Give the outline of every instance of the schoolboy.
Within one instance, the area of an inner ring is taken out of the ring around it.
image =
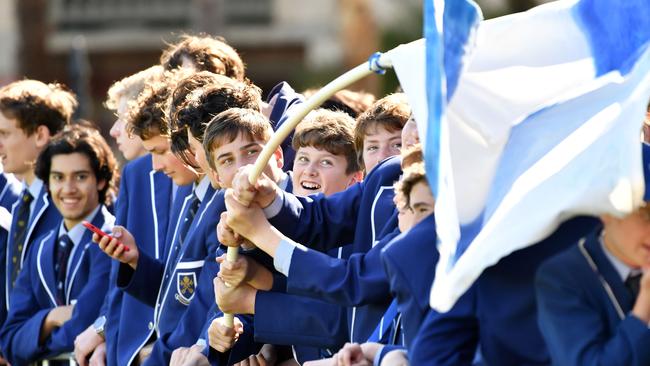
[[[650,199],[650,145],[643,143],[643,158],[645,181],[644,203],[633,211],[621,217],[610,214],[601,214],[602,227],[579,240],[577,244],[544,262],[537,273],[535,284],[539,312],[538,323],[549,350],[551,361],[557,365],[585,365],[589,364],[618,365],[646,365],[650,363],[650,254],[650,209],[647,204]]]
[[[21,271],[11,300],[8,318],[0,336],[5,354],[11,364],[25,364],[72,350],[74,338],[96,319],[108,286],[108,276],[110,269],[110,261],[91,241],[92,233],[82,225],[82,221],[87,221],[109,232],[115,220],[104,205],[110,202],[109,190],[114,189],[114,183],[117,178],[116,163],[110,148],[97,130],[89,126],[71,125],[54,137],[40,155],[36,165],[36,175],[46,183],[54,204],[63,217],[54,229],[39,237],[34,243],[34,249],[29,252],[25,265],[27,270]]]
[[[179,82],[172,95],[171,114],[170,123],[175,129],[171,136],[183,134],[189,143],[189,149],[178,139],[172,138],[172,149],[176,149],[179,156],[187,163],[191,161],[196,162],[200,170],[210,176],[215,187],[220,185],[217,176],[212,172],[203,148],[204,133],[207,125],[214,115],[234,107],[258,110],[261,102],[260,90],[252,85],[208,72],[201,72],[186,77]],[[172,351],[176,348],[193,344],[199,336],[200,325],[206,322],[206,315],[214,300],[214,293],[212,289],[212,279],[218,271],[218,265],[213,259],[221,253],[214,231],[221,214],[225,209],[222,192],[214,194],[209,204],[201,215],[202,220],[196,228],[195,233],[188,241],[179,257],[177,267],[183,267],[186,274],[188,270],[188,263],[201,263],[195,267],[194,293],[190,304],[181,304],[174,300],[167,301],[168,313],[170,306],[178,308],[177,313],[181,314],[176,327],[167,334],[163,334],[154,346],[151,357],[146,364],[169,363]],[[179,102],[185,98],[184,104]]]
[[[293,147],[296,152],[292,176],[293,192],[299,196],[321,193],[329,195],[339,192],[362,179],[353,137],[354,120],[345,113],[320,109],[309,113],[297,127],[292,141]],[[309,299],[298,300],[290,295],[269,292],[265,308],[274,309],[282,304],[291,308],[290,312],[297,320],[303,316],[308,317],[312,314],[325,320],[325,312],[335,311],[335,316],[341,315],[337,306],[329,307],[325,304],[318,304],[314,301],[307,305]],[[238,278],[228,277],[225,281],[236,286],[246,278],[256,281],[261,271],[265,271],[265,268],[253,260],[241,256],[236,264],[222,263],[226,268],[219,276],[228,276],[228,269],[236,267],[245,267],[250,270],[237,273]],[[273,338],[262,336],[267,329],[271,329],[275,316],[260,315],[255,318],[256,339],[273,342]],[[304,347],[295,347],[295,355],[300,362],[318,357],[317,350]],[[341,258],[350,254],[342,252],[341,247],[329,251],[329,256]],[[252,287],[270,290],[273,283],[249,283]],[[223,329],[211,330],[217,334],[225,333]],[[212,322],[212,327],[220,326],[220,323]],[[320,345],[331,348],[330,343]],[[272,279],[270,275],[260,277]],[[297,323],[309,323],[296,320]],[[224,257],[218,259],[223,262]]]
[[[70,121],[72,115],[77,106],[76,98],[60,84],[46,84],[39,81],[26,79],[9,84],[0,89],[0,149],[5,173],[13,173],[23,184],[21,196],[11,209],[12,219],[4,256],[5,262],[1,264],[4,268],[3,290],[0,296],[0,325],[4,322],[9,305],[10,297],[13,287],[23,265],[29,249],[35,238],[55,228],[61,217],[57,209],[52,203],[42,180],[34,174],[34,164],[40,152],[45,148],[52,136],[62,130]]]
[[[124,157],[131,161],[124,166],[120,182],[120,192],[115,205],[116,224],[126,227],[138,241],[152,244],[142,250],[150,250],[152,256],[161,257],[168,223],[172,192],[172,180],[163,173],[152,169],[152,156],[145,151],[140,137],[127,131],[129,115],[129,105],[154,112],[156,108],[156,104],[137,103],[139,97],[148,83],[161,80],[164,76],[162,66],[154,66],[116,82],[109,88],[106,107],[115,110],[117,119],[110,131]],[[125,299],[122,292],[114,286],[115,281],[111,279],[111,285],[100,314],[96,321],[75,339],[75,358],[80,365],[84,366],[91,362],[100,362],[112,365],[116,364],[118,337],[118,325],[123,301],[132,306],[128,313],[142,315],[130,324],[132,330],[143,329],[148,331],[147,325],[151,317],[149,310],[137,300],[127,295]],[[118,266],[114,265],[112,276],[116,275]],[[139,333],[135,331],[127,334],[128,336]],[[142,152],[146,155],[137,158]]]
[[[148,85],[138,99],[136,105],[130,112],[127,130],[142,139],[144,148],[152,155],[152,168],[163,173],[175,183],[167,197],[173,197],[173,201],[170,205],[166,237],[162,240],[150,240],[139,242],[143,249],[136,247],[134,236],[124,227],[117,225],[113,232],[116,240],[108,245],[108,238],[104,238],[99,247],[109,255],[123,262],[118,266],[116,282],[119,289],[126,286],[119,286],[134,277],[148,282],[148,286],[134,287],[143,291],[123,291],[122,303],[116,304],[119,310],[110,310],[110,314],[120,313],[118,329],[129,329],[129,332],[118,332],[117,347],[117,364],[129,364],[136,359],[143,361],[148,355],[159,330],[158,314],[155,310],[157,295],[168,258],[175,257],[183,240],[190,231],[194,218],[208,191],[210,185],[208,180],[202,181],[194,170],[188,167],[175,155],[171,152],[169,127],[164,118],[165,107],[173,80],[166,80]],[[127,254],[126,259],[120,257],[124,250],[124,245],[116,245],[117,241],[133,243],[134,247]]]

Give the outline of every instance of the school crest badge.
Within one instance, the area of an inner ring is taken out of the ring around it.
[[[196,272],[177,272],[177,290],[176,299],[183,304],[188,305],[195,293],[196,287]]]

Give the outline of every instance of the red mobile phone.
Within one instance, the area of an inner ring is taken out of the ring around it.
[[[111,237],[110,236],[94,225],[87,221],[83,221],[82,224],[84,226],[101,237],[107,236]],[[120,243],[124,248],[124,251],[127,252],[130,250],[129,247],[125,246],[124,244]]]

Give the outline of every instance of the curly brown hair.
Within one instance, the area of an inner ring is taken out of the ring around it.
[[[358,161],[355,147],[353,130],[355,121],[351,116],[341,111],[335,111],[324,109],[319,109],[309,113],[300,123],[296,128],[292,142],[293,149],[297,151],[302,147],[314,147],[318,149],[325,150],[334,155],[341,155],[345,157],[347,162],[346,174],[350,174],[361,170]]]
[[[209,71],[218,74],[224,75],[239,80],[243,80],[245,73],[245,67],[243,62],[236,50],[226,43],[224,39],[220,37],[214,37],[203,34],[197,36],[187,35],[182,35],[179,42],[170,45],[162,54],[160,60],[161,65],[167,70],[177,69],[182,67],[184,58],[192,62],[196,71]]]
[[[128,115],[126,119],[127,123],[127,132],[135,135],[139,137],[143,140],[149,139],[158,135],[170,137],[170,128],[166,118],[166,108],[168,104],[168,100],[175,84],[175,74],[166,71],[164,76],[161,80],[152,82],[147,84],[136,100],[130,103]]]
[[[7,118],[16,119],[19,127],[28,135],[32,135],[40,125],[46,126],[52,136],[62,130],[65,125],[69,123],[78,103],[75,96],[64,85],[56,83],[48,84],[36,80],[26,79],[8,84],[0,89],[0,112]]]
[[[403,170],[402,179],[395,184],[395,191],[403,201],[404,207],[409,208],[411,203],[410,200],[410,193],[415,185],[422,182],[429,186],[426,177],[424,163],[422,162],[418,162],[412,164]]]
[[[47,183],[48,182],[51,166],[52,158],[56,155],[79,153],[83,154],[87,156],[98,183],[103,180],[107,183],[102,190],[98,191],[99,195],[99,202],[110,205],[114,196],[116,196],[119,173],[117,167],[117,162],[112,151],[99,131],[90,122],[80,121],[66,126],[63,130],[53,137],[38,158],[35,167],[35,173],[37,177]]]

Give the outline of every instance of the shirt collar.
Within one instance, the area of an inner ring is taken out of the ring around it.
[[[280,179],[277,184],[281,190],[286,191],[289,183],[289,175],[284,172],[282,172]]]
[[[63,234],[67,234],[72,241],[75,246],[80,243],[83,236],[85,232],[86,228],[80,223],[76,225],[68,231],[65,226],[64,221],[62,221],[59,230],[59,236],[60,238]],[[89,215],[85,217],[83,221],[93,222],[92,221],[100,209],[102,205],[98,205]]]
[[[28,189],[29,192],[34,200],[39,197],[44,185],[43,181],[36,177],[28,187],[25,181],[23,181],[23,187]]]
[[[613,266],[618,274],[621,276],[622,281],[626,281],[629,276],[635,274],[640,273],[640,270],[631,268],[611,253],[605,245],[603,240],[601,238],[600,243],[601,247],[607,258]]]
[[[206,195],[207,191],[210,186],[210,181],[207,175],[208,174],[206,174],[195,187],[194,192],[198,199],[202,202]]]

